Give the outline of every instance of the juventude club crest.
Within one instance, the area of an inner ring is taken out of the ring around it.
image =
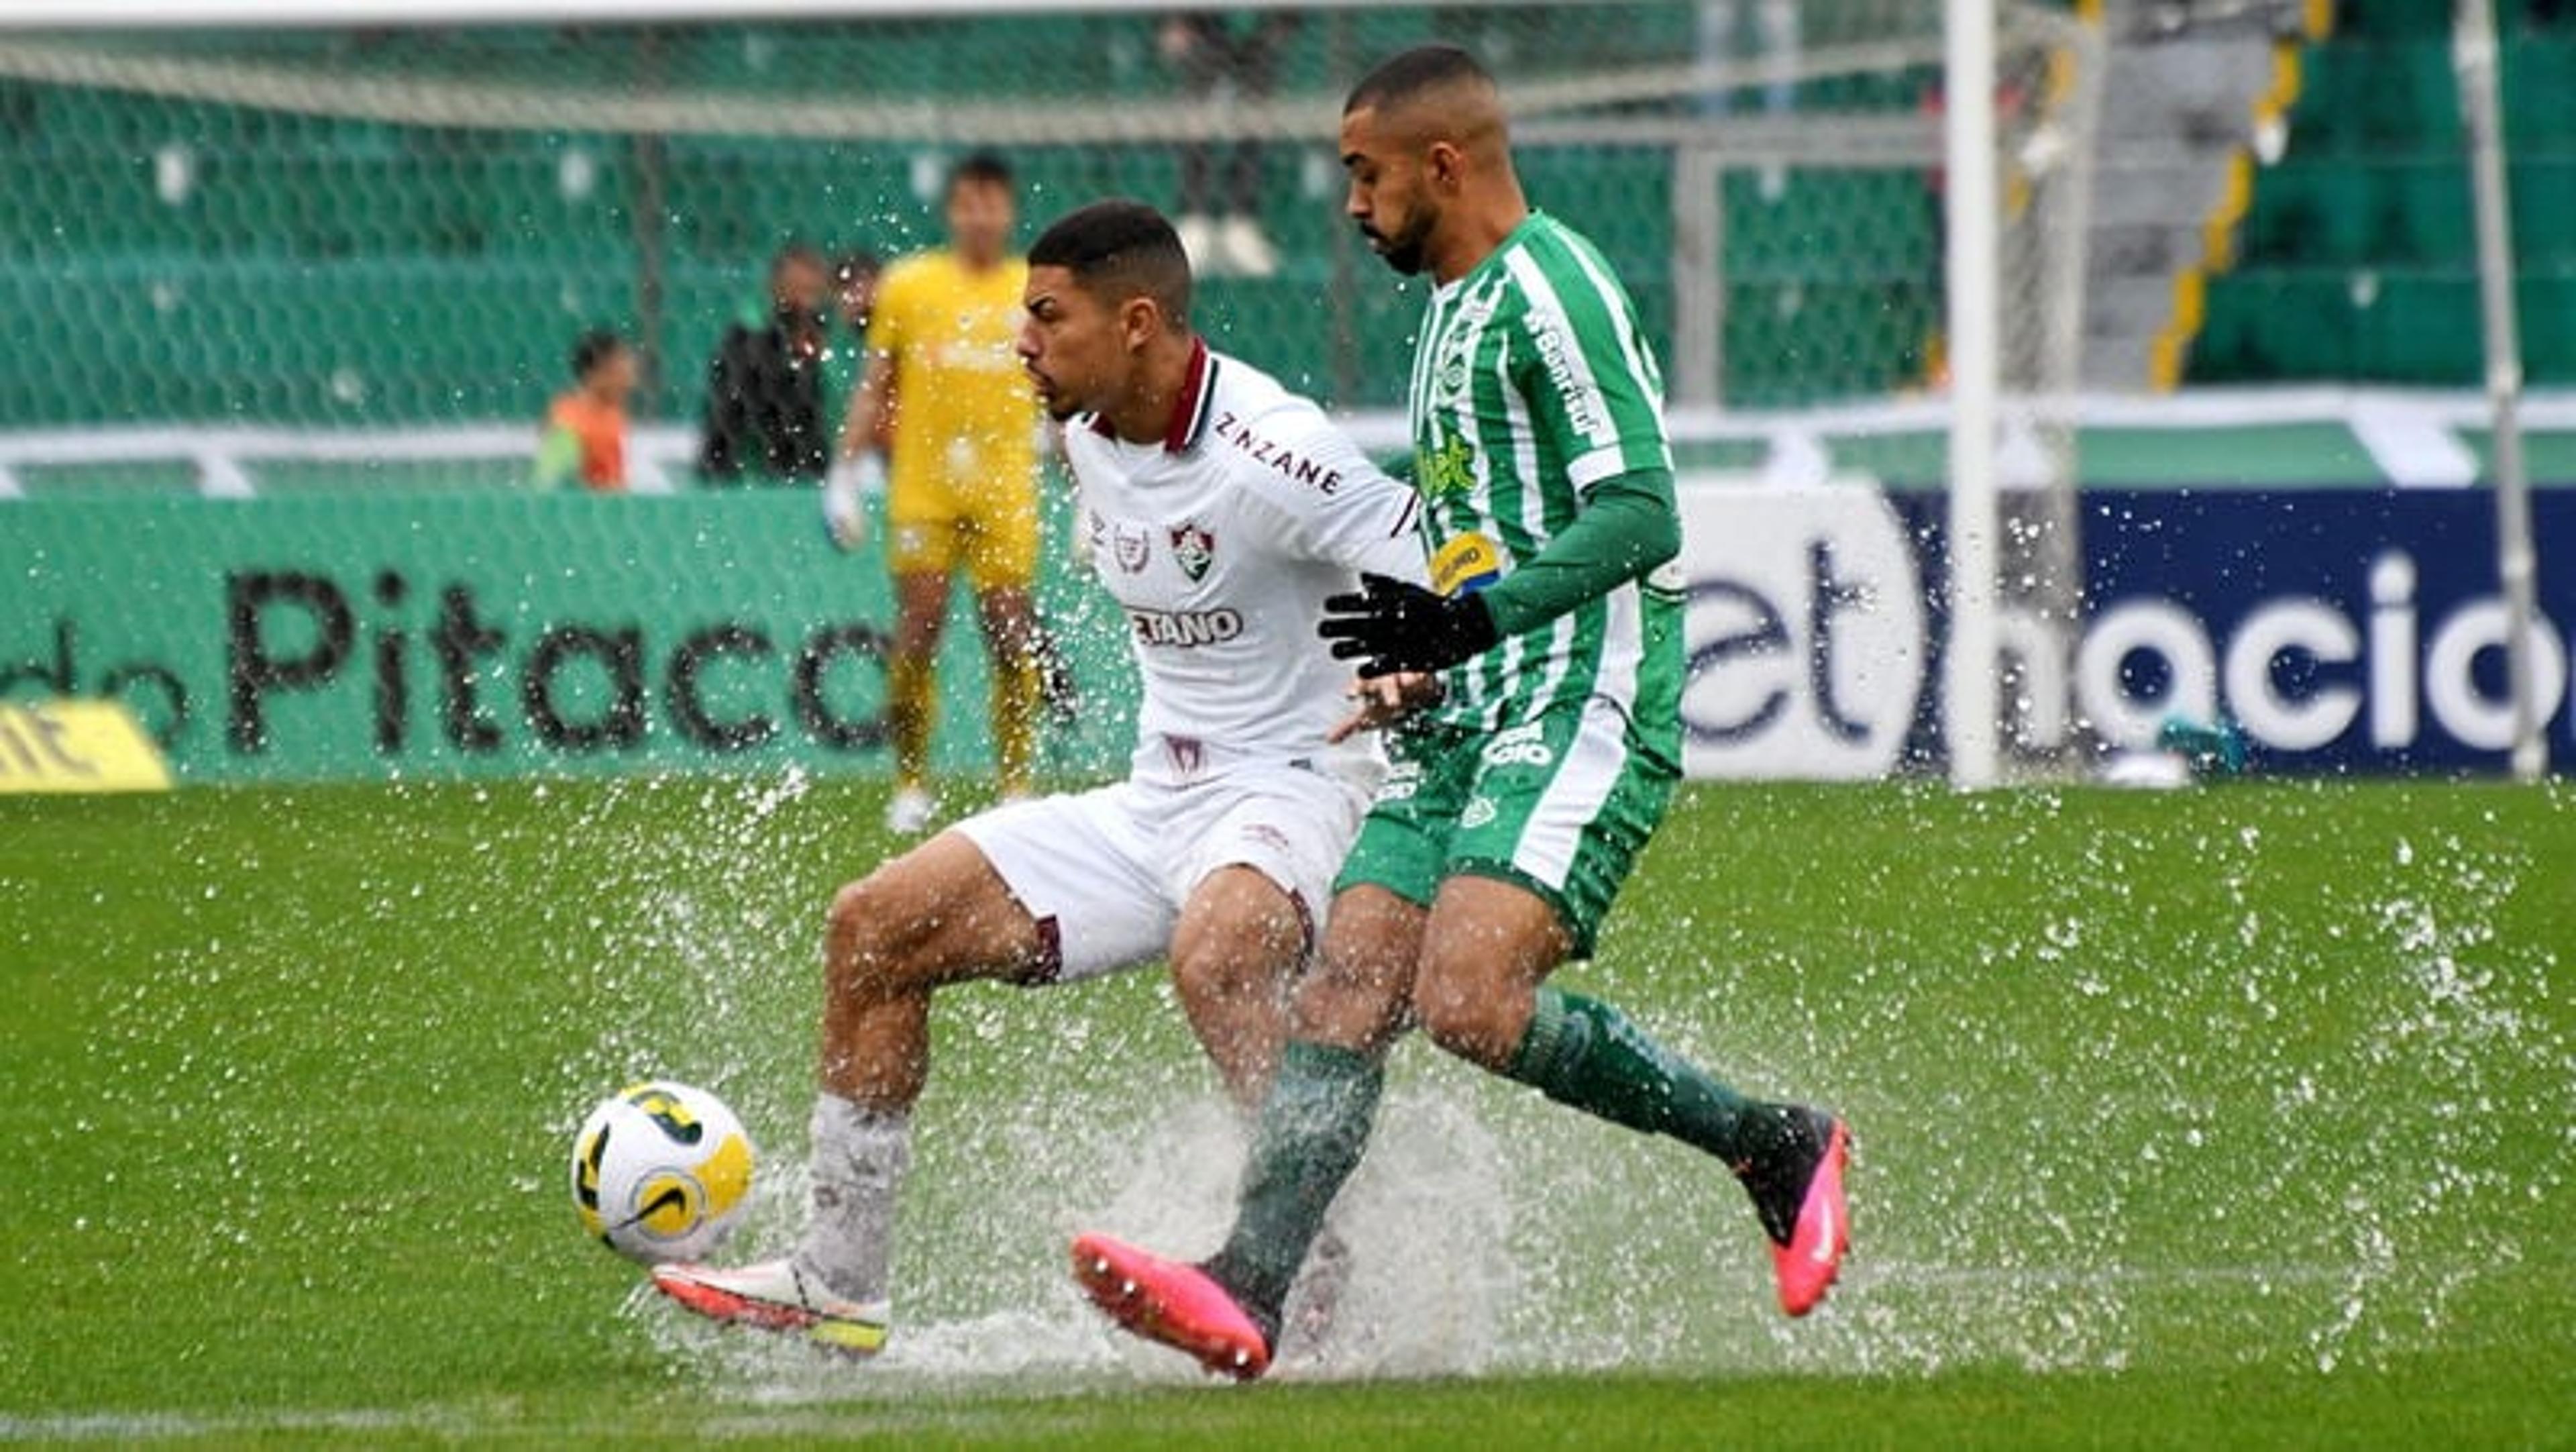
[[[1169,529],[1169,538],[1174,558],[1186,577],[1193,583],[1201,581],[1212,564],[1214,543],[1213,534],[1193,521],[1185,521]]]
[[[1455,406],[1466,395],[1469,365],[1468,350],[1462,345],[1445,348],[1434,372],[1433,407],[1444,408]]]

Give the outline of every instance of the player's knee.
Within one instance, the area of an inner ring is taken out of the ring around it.
[[[1223,1008],[1281,1001],[1294,965],[1293,953],[1268,950],[1260,943],[1240,943],[1175,957],[1172,968],[1175,989],[1185,1002]]]
[[[1471,975],[1426,973],[1418,980],[1412,999],[1413,1017],[1426,1034],[1445,1051],[1484,1066],[1498,1068],[1510,1061],[1520,1027],[1511,1021],[1509,997]]]
[[[915,956],[903,918],[893,910],[879,881],[872,877],[842,886],[835,895],[827,912],[826,966],[832,992],[845,997],[886,997],[919,989],[910,967]]]
[[[1411,965],[1400,958],[1327,952],[1298,982],[1291,999],[1290,1029],[1294,1035],[1345,1044],[1382,1043],[1399,1031],[1405,1018]]]
[[[1303,974],[1298,991],[1300,995],[1315,1003],[1400,1000],[1404,993],[1406,966],[1367,958],[1327,953],[1318,956]]]
[[[1185,1005],[1226,1005],[1240,1000],[1250,976],[1239,959],[1217,954],[1199,954],[1174,958],[1171,965],[1173,987]]]
[[[1249,986],[1270,992],[1297,972],[1312,946],[1312,924],[1298,901],[1251,867],[1230,867],[1210,876],[1194,891],[1173,936],[1172,959],[1175,975],[1184,988],[1194,985],[1237,991]]]

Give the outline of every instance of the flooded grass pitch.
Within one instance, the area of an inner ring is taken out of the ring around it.
[[[197,791],[162,799],[14,804],[0,851],[0,974],[14,1003],[0,1083],[18,1127],[0,1354],[0,1439],[247,1435],[313,1443],[669,1425],[795,1441],[874,1428],[982,1440],[1114,1432],[1135,1397],[1169,1430],[1323,1440],[1419,1415],[1390,1386],[1475,1405],[1581,1408],[1598,1431],[1676,1396],[1754,1426],[1827,1384],[2018,1440],[2006,1403],[2057,1408],[2027,1427],[2187,1433],[2215,1400],[2276,1407],[2280,1429],[2425,1424],[2515,1437],[2575,1384],[2576,1234],[2567,1228],[2576,1078],[2576,794],[2446,783],[2250,784],[2183,793],[1708,786],[1687,791],[1615,914],[1598,961],[1565,972],[1748,1090],[1830,1103],[1855,1124],[1855,1258],[1832,1303],[1806,1323],[1776,1316],[1757,1230],[1738,1189],[1686,1149],[1594,1123],[1405,1044],[1379,1137],[1345,1207],[1356,1278],[1330,1335],[1284,1359],[1278,1389],[1220,1395],[1172,1359],[1105,1333],[1063,1276],[1066,1237],[1096,1226],[1196,1252],[1222,1233],[1241,1141],[1154,976],[1046,993],[975,987],[944,998],[898,1256],[898,1341],[870,1366],[687,1323],[574,1226],[564,1163],[573,1122],[628,1078],[669,1073],[722,1093],[761,1145],[760,1198],[735,1250],[782,1244],[799,1216],[820,913],[832,887],[879,860],[879,787],[831,780],[692,779]]]

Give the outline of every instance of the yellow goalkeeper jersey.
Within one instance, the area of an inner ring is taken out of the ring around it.
[[[894,358],[894,423],[889,465],[889,503],[901,514],[942,514],[1033,491],[1037,465],[1038,404],[1016,352],[1027,267],[1018,257],[982,273],[971,272],[948,250],[933,250],[902,259],[885,273],[870,321],[870,347]]]

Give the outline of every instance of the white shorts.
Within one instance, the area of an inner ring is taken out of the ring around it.
[[[1319,937],[1332,883],[1367,807],[1368,794],[1359,784],[1300,767],[1241,768],[1180,787],[1124,782],[1078,794],[1046,797],[1003,806],[960,822],[954,828],[978,847],[1049,941],[1054,961],[1030,982],[1074,981],[1165,958],[1181,907],[1200,882],[1218,869],[1240,865],[1257,869],[1294,898],[1309,921],[1310,944]]]

